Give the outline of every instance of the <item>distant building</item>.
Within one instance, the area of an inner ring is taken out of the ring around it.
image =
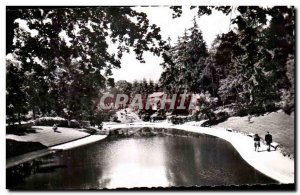
[[[150,104],[150,108],[151,110],[155,110],[155,111],[161,108],[161,101],[163,97],[166,94],[163,92],[155,92],[153,93],[148,95],[148,97]],[[167,103],[166,101],[165,109],[166,109]],[[159,102],[158,100],[159,98]]]
[[[150,109],[155,111],[161,108],[162,106],[162,100],[165,94],[167,93],[161,92],[155,92],[151,94],[148,97],[150,104]],[[188,98],[186,98],[185,107],[186,105],[186,110],[187,110],[191,113],[197,111],[195,110],[199,110],[198,100],[200,99],[200,95],[198,94],[188,94],[191,96]],[[167,111],[170,109],[172,101],[172,97],[171,96],[167,96],[164,109]],[[174,110],[178,110],[176,108],[179,106],[181,98],[178,94],[176,100],[176,102],[174,108]],[[189,105],[191,104],[192,105],[191,109],[189,109]]]

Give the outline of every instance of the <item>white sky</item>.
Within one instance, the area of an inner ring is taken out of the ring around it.
[[[161,34],[163,39],[166,41],[169,36],[171,39],[171,43],[174,44],[178,40],[178,36],[183,36],[185,29],[190,29],[193,25],[193,20],[196,15],[197,17],[197,8],[190,10],[190,6],[183,6],[183,14],[178,18],[173,19],[172,16],[173,11],[167,6],[162,6],[160,7],[135,7],[134,9],[141,12],[145,12],[147,14],[150,24],[157,24],[161,29]],[[155,56],[149,52],[145,52],[144,56],[146,63],[140,63],[136,58],[134,51],[130,53],[124,53],[121,63],[121,69],[112,69],[114,81],[123,80],[131,81],[138,80],[145,78],[148,80],[158,81],[163,70],[160,65],[163,61],[162,57]],[[217,34],[228,32],[230,21],[230,14],[227,16],[219,11],[215,11],[209,16],[205,15],[200,18],[196,17],[197,23],[203,34],[203,37],[209,49]],[[27,31],[31,32],[32,37],[37,34],[36,30],[30,30],[25,21],[18,19],[17,22]],[[109,48],[109,52],[113,52],[116,51],[116,45],[111,44]],[[62,38],[67,36],[61,32]],[[233,17],[236,15],[233,12]],[[6,56],[9,58],[12,56]]]
[[[170,36],[173,43],[177,41],[177,37],[183,35],[185,29],[187,29],[193,26],[193,19],[197,14],[197,8],[190,10],[189,6],[183,7],[183,13],[181,17],[172,20],[172,10],[167,7],[142,7],[134,8],[138,11],[142,11],[146,13],[151,24],[156,24],[161,28],[161,32],[162,38],[167,39],[168,36]],[[149,52],[143,54],[147,63],[140,63],[135,59],[135,55],[132,53],[128,54],[124,54],[121,63],[121,69],[113,69],[113,76],[115,81],[120,80],[128,80],[126,81],[140,80],[144,78],[153,80],[158,81],[163,69],[159,64],[163,62],[161,57],[154,56]],[[226,16],[220,12],[215,11],[209,16],[204,15],[200,18],[197,17],[197,22],[203,34],[204,39],[206,42],[209,49],[211,45],[217,34],[228,32],[229,28],[230,19],[230,15]]]

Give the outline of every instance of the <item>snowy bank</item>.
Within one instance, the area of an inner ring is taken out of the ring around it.
[[[183,130],[197,133],[206,134],[218,137],[230,142],[233,146],[239,153],[244,160],[253,167],[262,173],[276,180],[281,183],[294,183],[294,160],[284,156],[278,151],[266,152],[267,147],[263,144],[261,144],[260,152],[255,152],[254,149],[253,139],[252,138],[240,133],[227,132],[225,128],[211,128],[195,126],[194,127],[193,123],[180,125],[175,125],[165,122],[163,123],[139,123],[123,124],[108,126],[103,127],[109,129],[113,129],[135,127],[143,127],[166,128],[170,128]]]

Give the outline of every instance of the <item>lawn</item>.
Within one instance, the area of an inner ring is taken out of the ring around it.
[[[12,129],[7,130],[6,135],[6,144],[7,158],[18,155],[37,150],[44,149],[44,148],[64,143],[76,140],[91,135],[83,130],[85,129],[64,128],[60,126],[56,132],[53,131],[52,127],[42,126],[33,126],[33,127],[21,131],[17,131]]]

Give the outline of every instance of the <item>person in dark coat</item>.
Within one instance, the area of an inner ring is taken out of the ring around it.
[[[260,138],[257,133],[256,135],[255,133],[254,138],[254,143],[255,151],[259,152],[257,151],[259,151],[260,143]]]
[[[54,124],[53,127],[54,132],[57,132],[58,126],[57,128],[57,124]]]
[[[267,134],[265,136],[265,141],[268,147],[267,151],[268,150],[270,153],[270,149],[272,141],[272,136],[268,131]]]

